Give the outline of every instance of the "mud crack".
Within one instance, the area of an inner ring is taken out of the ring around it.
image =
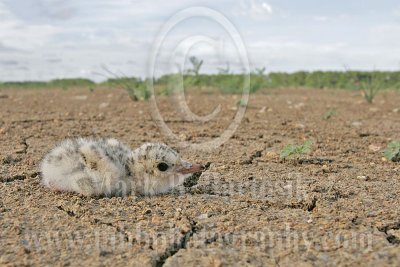
[[[259,150],[257,151],[256,151],[251,155],[250,156],[248,159],[241,162],[239,163],[242,165],[248,165],[253,163],[254,159],[259,158],[262,156],[262,152],[263,151]]]
[[[399,236],[394,234],[395,231],[399,231],[400,229],[400,222],[397,223],[389,224],[385,226],[381,227],[378,227],[378,230],[386,235],[386,238],[389,243],[395,245],[399,245],[400,243],[400,238]]]
[[[280,204],[276,206],[283,208],[296,209],[302,209],[306,211],[311,212],[316,208],[317,204],[317,200],[318,200],[316,196],[313,196],[308,199],[298,202],[284,205]]]
[[[130,242],[129,236],[122,228],[117,225],[112,224],[114,223],[108,222],[104,222],[96,218],[95,217],[93,221],[95,225],[96,224],[100,224],[108,226],[114,228],[116,232],[120,233],[123,237],[125,242]]]
[[[321,165],[333,163],[335,161],[332,159],[316,158],[313,158],[309,159],[299,159],[298,162],[299,164],[306,165]]]
[[[21,146],[15,151],[18,154],[27,154],[29,148],[28,139],[32,137],[33,136],[30,136],[23,138],[21,142],[20,143]]]
[[[185,232],[183,237],[177,242],[175,242],[169,247],[165,253],[161,254],[158,260],[156,261],[155,266],[158,267],[164,266],[165,262],[176,254],[182,249],[186,249],[188,243],[197,230],[196,228],[197,222],[194,221],[190,219],[189,220],[191,228],[186,232]]]
[[[13,176],[7,177],[6,177],[0,180],[0,182],[4,183],[17,181],[21,181],[26,179],[27,178],[26,175],[24,175],[18,174]]]
[[[78,217],[74,211],[68,210],[61,206],[57,206],[57,210],[58,209],[66,213],[68,216],[77,218]]]

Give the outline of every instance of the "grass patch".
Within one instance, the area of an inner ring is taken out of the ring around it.
[[[385,158],[391,161],[396,162],[400,162],[400,140],[395,140],[397,141],[392,141],[387,147],[384,152],[384,154]]]
[[[301,156],[310,152],[311,151],[311,147],[313,143],[311,140],[308,140],[303,143],[304,144],[299,145],[295,144],[289,144],[285,146],[282,150],[280,154],[280,158],[282,159],[293,158],[297,159]]]

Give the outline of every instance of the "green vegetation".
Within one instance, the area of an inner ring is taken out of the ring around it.
[[[146,80],[142,80],[139,78],[131,78],[126,77],[122,78],[115,78],[109,79],[101,84],[102,86],[111,87],[120,87],[124,89],[128,92],[129,97],[134,101],[144,100],[148,100],[149,99],[151,95],[149,91],[147,89],[147,82]]]
[[[70,79],[58,79],[52,80],[48,82],[36,81],[14,82],[6,82],[0,83],[0,89],[33,89],[54,88],[60,88],[65,90],[71,88],[80,88],[85,87],[92,88],[96,86],[95,82],[88,79],[76,78],[72,78]]]
[[[256,69],[250,75],[250,92],[253,93],[262,89],[275,88],[319,88],[342,89],[362,91],[367,101],[372,102],[377,93],[381,90],[388,89],[400,89],[400,72],[381,72],[377,71],[369,72],[352,71],[336,72],[324,72],[320,71],[310,72],[306,72],[302,71],[293,73],[273,73],[265,74],[265,68]],[[179,83],[183,81],[184,89],[195,90],[201,89],[212,92],[215,91],[225,93],[241,93],[243,89],[245,77],[243,74],[232,74],[228,63],[226,68],[219,69],[219,74],[202,74],[199,72],[204,62],[194,57],[190,57],[191,67],[187,70],[183,71],[184,74],[170,74],[162,76],[154,80],[155,90],[156,94],[170,95],[176,90],[180,88]],[[130,96],[134,100],[147,99],[151,96],[147,89],[147,83],[145,79],[124,76],[120,77],[107,70],[112,78],[97,85],[92,81],[85,79],[60,79],[47,82],[38,82],[34,81],[22,82],[0,82],[0,89],[27,88],[58,88],[65,89],[83,87],[92,91],[98,87],[113,87],[120,86],[126,89]]]
[[[311,145],[314,143],[310,140],[308,140],[303,143],[304,144],[299,145],[293,144],[286,145],[282,150],[280,154],[280,158],[282,159],[293,158],[298,158],[302,155],[309,153],[311,150]]]
[[[16,88],[25,89],[34,89],[47,88],[49,84],[49,82],[33,81],[27,81],[23,82],[6,82],[0,83],[0,89],[12,89]]]
[[[367,77],[369,78],[365,81],[361,81],[359,82],[361,89],[363,92],[364,97],[368,103],[372,103],[375,97],[382,88],[383,81],[378,78],[371,77]]]
[[[384,152],[384,154],[385,158],[391,161],[395,162],[399,162],[400,160],[400,140],[395,140],[397,141],[392,141],[388,146]]]
[[[400,72],[383,72],[377,71],[369,72],[355,71],[333,72],[328,71],[324,72],[320,71],[310,72],[299,71],[301,72],[290,73],[270,73],[267,77],[268,81],[267,83],[268,87],[296,87],[319,88],[358,90],[363,87],[368,86],[368,84],[380,85],[381,89],[396,89],[400,88]]]
[[[96,84],[92,81],[87,79],[76,78],[78,79],[59,79],[53,80],[48,83],[48,86],[52,88],[61,88],[65,89],[77,87],[91,87],[95,85]]]

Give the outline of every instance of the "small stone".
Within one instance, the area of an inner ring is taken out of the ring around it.
[[[372,144],[368,146],[369,150],[373,152],[377,152],[381,150],[381,147],[377,145]]]
[[[221,170],[227,170],[230,168],[228,166],[224,165],[221,166],[216,169]]]
[[[20,247],[18,252],[21,254],[30,254],[31,253],[30,249],[24,246],[22,247]]]
[[[294,105],[295,110],[296,109],[299,109],[305,106],[305,104],[301,102],[299,103]]]
[[[358,180],[367,181],[369,180],[369,177],[364,175],[360,175],[362,176],[357,176],[357,178]]]
[[[111,252],[103,250],[101,250],[99,254],[99,256],[103,257],[108,255],[112,253]]]
[[[361,127],[362,126],[362,122],[356,121],[351,124],[351,125],[355,127]]]
[[[149,209],[146,210],[142,213],[145,215],[151,214],[153,212]]]
[[[109,103],[104,102],[100,104],[99,107],[101,109],[105,108],[110,105],[109,104]]]
[[[191,230],[191,228],[190,224],[182,224],[184,225],[180,225],[182,226],[180,227],[182,232],[187,233]]]
[[[86,95],[83,95],[79,96],[75,96],[74,99],[84,101],[82,100],[87,100],[88,96]]]
[[[328,173],[329,171],[329,167],[327,165],[323,165],[322,168],[323,173]]]
[[[276,152],[270,151],[268,151],[268,153],[267,151],[263,157],[263,159],[269,161],[267,160],[272,160],[280,158],[279,157],[279,156]]]
[[[207,219],[208,218],[208,214],[206,213],[202,213],[204,214],[201,214],[197,217],[200,219]]]
[[[102,113],[100,113],[96,116],[95,117],[96,119],[100,121],[104,120],[105,118],[104,114]]]
[[[283,186],[284,189],[290,191],[288,190],[292,190],[293,187],[292,184],[288,184],[288,185]]]
[[[24,145],[20,145],[16,147],[15,152],[15,153],[20,154],[25,153],[26,151],[26,146]]]
[[[400,230],[398,229],[390,229],[389,231],[388,229],[388,233],[387,231],[388,235],[390,235],[396,237],[398,239],[400,239]]]
[[[154,224],[159,225],[161,222],[161,220],[159,216],[154,216],[153,218],[152,216],[151,222]]]
[[[376,211],[372,211],[368,213],[367,212],[367,217],[374,217],[378,216],[378,213]]]

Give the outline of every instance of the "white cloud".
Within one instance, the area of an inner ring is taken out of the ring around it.
[[[372,27],[370,30],[369,42],[372,44],[384,46],[396,46],[400,47],[400,24],[390,23],[386,24],[382,24],[377,26]]]
[[[2,40],[2,45],[15,49],[26,50],[33,50],[38,47],[47,44],[50,40],[53,35],[59,31],[55,26],[49,25],[42,25],[28,24],[22,21],[11,12],[7,8],[4,4],[0,3],[0,17],[2,22],[0,24],[0,40]]]
[[[251,19],[262,20],[270,18],[273,13],[273,9],[271,5],[268,3],[262,0],[241,0],[239,9],[236,13],[241,15],[244,16],[251,18]]]
[[[386,67],[394,66],[394,54],[400,54],[400,32],[399,25],[392,21],[400,12],[394,12],[392,8],[388,9],[388,20],[372,18],[366,13],[362,16],[347,15],[339,16],[344,7],[333,2],[324,10],[315,9],[305,2],[295,4],[290,0],[243,0],[235,2],[227,0],[188,0],[182,5],[182,1],[108,0],[0,0],[0,50],[2,63],[0,69],[0,80],[32,80],[83,76],[97,80],[106,78],[94,73],[99,72],[106,76],[111,76],[101,68],[104,65],[114,72],[120,71],[127,75],[145,75],[152,43],[159,29],[168,18],[178,11],[188,7],[201,5],[218,10],[228,17],[237,28],[245,43],[253,66],[267,66],[269,70],[291,71],[296,69],[341,68],[343,63],[356,67],[370,67],[374,65]],[[162,53],[168,54],[173,51],[181,41],[188,37],[201,34],[217,40],[222,37],[231,40],[215,25],[200,19],[195,21],[185,21],[169,35]],[[204,72],[215,72],[217,67],[223,67],[228,60],[233,70],[235,66],[240,70],[236,48],[228,42],[221,54],[208,44],[194,47],[191,53],[204,59]],[[160,69],[168,63],[169,57],[160,58]]]
[[[328,17],[324,16],[315,16],[312,18],[316,21],[320,22],[324,22],[328,21]]]
[[[393,13],[396,17],[400,17],[400,8],[398,8],[394,10]]]

